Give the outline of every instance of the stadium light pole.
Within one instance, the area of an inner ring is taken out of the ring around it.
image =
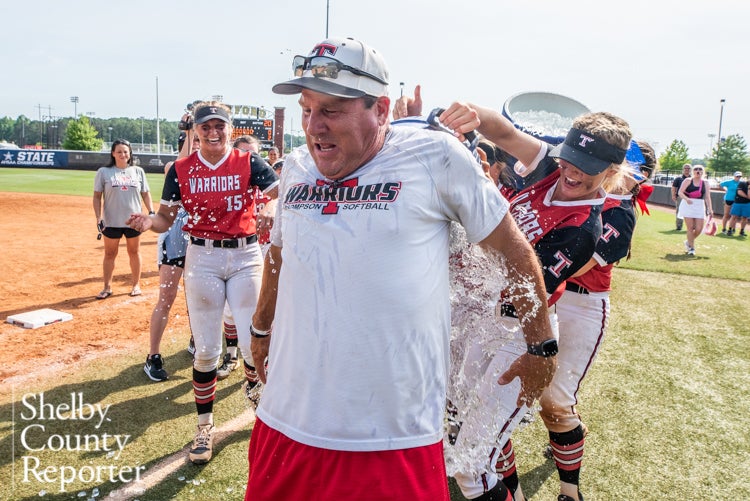
[[[326,39],[328,38],[329,34],[329,12],[330,0],[327,0],[326,5],[326,30],[325,35]]]
[[[717,161],[718,159],[722,141],[721,131],[722,129],[723,114],[725,99],[720,99],[720,113],[718,133],[717,140]]]
[[[70,100],[74,105],[74,119],[77,119],[78,115],[77,114],[77,105],[79,102],[79,97],[77,96],[72,96],[71,95]]]
[[[56,149],[57,137],[57,124],[53,123],[48,126],[52,129],[51,134],[48,135],[52,137],[48,139],[48,144],[51,139],[51,149]],[[50,147],[49,143],[47,147]]]

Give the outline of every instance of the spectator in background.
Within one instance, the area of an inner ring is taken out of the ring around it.
[[[485,139],[481,139],[476,146],[485,153],[486,157],[485,162],[490,166],[486,168],[485,174],[493,181],[496,186],[500,187],[503,181],[502,177],[504,172],[508,169],[512,159],[507,153],[493,143]]]
[[[159,294],[150,319],[150,348],[143,370],[152,381],[163,381],[168,379],[168,374],[163,367],[163,360],[160,353],[160,343],[169,319],[169,314],[176,298],[180,281],[182,277],[188,243],[188,235],[182,230],[187,221],[187,212],[180,206],[174,222],[166,232],[159,234],[157,242],[157,259],[159,274]],[[200,148],[200,140],[195,134],[191,142],[187,141],[187,133],[180,140],[178,159],[186,157]],[[165,176],[175,162],[168,162],[164,167]],[[183,116],[183,122],[188,119]]]
[[[736,171],[732,179],[726,180],[721,182],[720,185],[725,191],[724,198],[724,207],[722,221],[722,234],[731,235],[734,233],[734,225],[730,226],[728,233],[727,224],[731,217],[731,209],[735,199],[737,191],[737,188],[740,182],[742,176],[742,172]]]
[[[712,215],[713,211],[711,203],[710,188],[709,183],[703,179],[705,169],[703,165],[695,165],[692,169],[692,177],[685,179],[682,183],[678,191],[678,196],[681,200],[678,211],[678,217],[685,219],[687,238],[684,244],[688,255],[695,255],[695,241],[702,232],[705,221],[707,215]]]
[[[679,212],[678,191],[684,180],[691,176],[691,164],[687,163],[683,165],[682,175],[675,178],[672,184],[671,192],[671,196],[672,200],[675,204],[676,212],[675,226],[677,231],[681,231],[683,224],[683,219],[679,217]]]
[[[98,169],[94,182],[93,206],[98,227],[103,236],[104,250],[103,268],[104,288],[95,298],[102,300],[112,296],[112,281],[116,258],[118,254],[120,239],[125,236],[131,272],[131,289],[130,296],[137,296],[141,294],[140,283],[141,274],[140,231],[128,227],[127,221],[132,213],[142,212],[141,198],[150,215],[154,213],[151,195],[145,172],[141,167],[133,165],[131,144],[126,140],[118,139],[112,142],[109,165]]]
[[[251,152],[260,153],[260,143],[256,136],[250,135],[243,135],[236,138],[233,143],[233,147],[246,152]]]
[[[731,232],[727,235],[734,235],[736,225],[738,218],[740,221],[740,231],[739,235],[743,237],[746,236],[745,228],[750,217],[750,196],[748,180],[740,181],[738,185],[734,202],[731,211],[730,228]]]
[[[267,155],[267,161],[273,168],[276,164],[280,159],[280,155],[279,151],[277,147],[273,146],[268,150]]]

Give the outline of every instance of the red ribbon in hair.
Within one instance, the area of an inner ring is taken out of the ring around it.
[[[641,214],[645,214],[650,215],[646,202],[654,190],[653,185],[647,184],[640,184],[640,190],[636,198],[635,196],[637,204],[641,211]]]

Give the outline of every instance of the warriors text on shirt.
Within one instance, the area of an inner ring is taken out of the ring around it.
[[[358,178],[353,178],[339,183],[329,184],[322,181],[316,186],[312,186],[305,184],[299,184],[290,188],[284,198],[285,206],[291,209],[295,208],[312,209],[323,208],[323,214],[337,214],[339,209],[339,204],[344,204],[343,208],[361,207],[367,209],[380,209],[387,210],[387,204],[396,200],[401,189],[401,182],[378,183],[366,185],[358,185]],[[315,204],[326,204],[320,206]]]
[[[189,184],[191,193],[218,192],[233,190],[238,190],[241,188],[240,177],[239,175],[232,175],[230,176],[213,176],[202,178],[193,178],[189,179]]]

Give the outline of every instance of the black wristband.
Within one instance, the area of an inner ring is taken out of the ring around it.
[[[538,344],[527,344],[527,353],[537,356],[545,357],[545,358],[557,355],[558,351],[558,344],[556,339],[550,339]]]
[[[270,331],[259,331],[254,328],[251,323],[250,329],[250,333],[252,337],[259,338],[265,338],[269,336],[270,335]]]
[[[149,211],[149,215],[155,215],[155,212],[153,211]]]

